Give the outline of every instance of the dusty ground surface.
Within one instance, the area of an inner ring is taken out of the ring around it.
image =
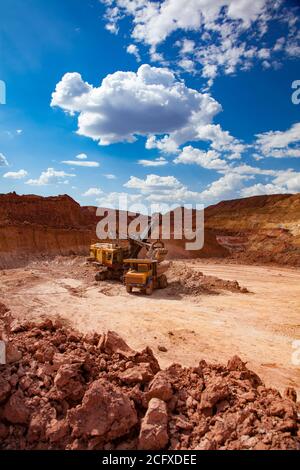
[[[225,280],[238,281],[240,285],[248,289],[251,293],[243,293],[230,284],[222,288],[222,283],[209,283],[195,295],[181,288],[176,282],[164,291],[156,291],[152,297],[145,297],[140,294],[129,296],[122,285],[107,282],[98,284],[93,281],[93,268],[85,266],[83,258],[60,259],[51,262],[35,263],[26,268],[2,271],[0,275],[0,297],[18,319],[33,319],[41,317],[54,318],[58,316],[82,332],[115,330],[123,336],[133,348],[139,350],[148,345],[153,349],[162,368],[176,361],[186,366],[196,366],[201,358],[213,362],[225,362],[236,353],[251,369],[258,373],[268,386],[274,386],[281,391],[288,386],[295,387],[300,394],[300,366],[292,365],[292,342],[300,337],[300,271],[296,269],[233,265],[198,261],[186,262],[192,273],[201,271],[206,275],[213,275]],[[174,262],[180,274],[184,262]]]

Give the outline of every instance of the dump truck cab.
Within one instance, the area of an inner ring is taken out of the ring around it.
[[[139,291],[148,295],[151,295],[154,289],[166,287],[167,285],[167,280],[165,275],[163,274],[159,276],[158,273],[158,261],[151,259],[124,259],[124,264],[129,265],[129,269],[125,275],[125,281],[126,289],[128,293],[132,293],[134,288],[138,289]]]

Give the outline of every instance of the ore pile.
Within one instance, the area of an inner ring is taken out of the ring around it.
[[[111,332],[101,335],[94,333],[83,335],[62,325],[59,321],[44,320],[38,324],[18,322],[14,319],[10,325],[10,331],[6,365],[0,366],[0,449],[104,449],[108,450],[147,449],[300,449],[300,434],[299,405],[294,389],[287,389],[283,399],[278,391],[265,387],[258,376],[249,370],[237,356],[233,357],[226,366],[208,364],[202,360],[197,367],[185,368],[177,363],[162,371],[151,350],[147,348],[140,352],[133,351],[116,333]]]
[[[248,293],[247,288],[241,287],[237,281],[224,280],[214,276],[208,276],[201,272],[191,268],[185,263],[173,263],[167,274],[168,276],[169,286],[168,291],[169,295],[192,296],[198,296],[204,294],[217,294],[221,291],[227,291],[239,293]]]

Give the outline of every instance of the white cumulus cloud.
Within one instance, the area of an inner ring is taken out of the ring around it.
[[[107,76],[98,87],[94,87],[84,82],[78,73],[67,73],[57,85],[52,97],[51,106],[56,106],[71,114],[78,113],[78,134],[91,138],[103,145],[124,141],[133,142],[137,136],[166,135],[182,141],[191,134],[197,135],[197,130],[203,126],[210,124],[213,118],[221,109],[221,105],[207,93],[201,93],[188,87],[181,81],[177,80],[173,72],[165,68],[151,67],[145,63],[136,72],[116,72]]]
[[[27,181],[26,180],[26,184],[36,186],[42,186],[52,184],[56,184],[61,183],[65,184],[69,183],[67,178],[77,176],[74,174],[69,174],[63,171],[59,171],[52,168],[48,168],[48,169],[42,172],[40,176],[36,179],[31,179]]]
[[[168,161],[163,157],[159,157],[152,160],[148,160],[144,159],[138,160],[138,164],[143,166],[146,167],[155,167],[164,166],[168,164]]]
[[[134,44],[130,44],[127,48],[127,53],[128,53],[135,56],[136,60],[139,62],[141,61],[141,57],[140,56],[138,47]]]
[[[4,178],[13,179],[22,179],[28,176],[28,172],[26,170],[22,169],[21,170],[14,172],[8,172],[3,175]]]
[[[299,25],[298,20],[299,12],[285,1],[263,0],[149,0],[100,0],[108,6],[106,13],[107,26],[114,34],[118,29],[118,24],[125,16],[132,20],[131,40],[143,43],[149,47],[149,53],[152,60],[163,60],[157,49],[174,33],[181,35],[181,39],[175,43],[180,49],[180,62],[193,54],[194,70],[197,66],[210,85],[215,77],[220,73],[231,74],[235,73],[237,69],[248,70],[256,63],[261,63],[264,68],[278,65],[278,61],[287,56],[294,57],[300,57],[300,38],[298,33]],[[271,28],[274,38],[269,38],[270,47],[260,46]],[[283,29],[287,37],[286,41],[282,40]]]
[[[257,150],[262,153],[266,157],[282,158],[293,157],[300,157],[300,122],[293,124],[290,128],[285,131],[271,131],[259,134],[257,134],[257,141],[256,139]]]
[[[90,188],[82,194],[82,196],[87,197],[96,196],[98,196],[104,193],[103,192],[101,189],[102,188],[92,187]]]

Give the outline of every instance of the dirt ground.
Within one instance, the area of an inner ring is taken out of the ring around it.
[[[163,368],[176,361],[187,366],[194,366],[202,359],[224,363],[236,353],[247,363],[248,367],[258,373],[268,386],[276,387],[281,391],[288,386],[293,386],[300,394],[300,367],[292,364],[293,341],[300,338],[300,270],[296,269],[237,265],[219,262],[188,261],[173,262],[180,268],[187,266],[195,272],[201,271],[206,275],[216,276],[225,280],[238,281],[240,285],[249,289],[249,293],[209,290],[196,296],[182,294],[172,286],[162,291],[156,291],[151,297],[127,294],[123,286],[115,282],[94,283],[94,268],[85,265],[83,258],[33,263],[26,268],[0,271],[0,298],[12,311],[13,315],[19,318],[33,319],[39,317],[62,317],[71,325],[83,332],[115,330],[135,349],[141,349],[148,345],[152,347]]]

